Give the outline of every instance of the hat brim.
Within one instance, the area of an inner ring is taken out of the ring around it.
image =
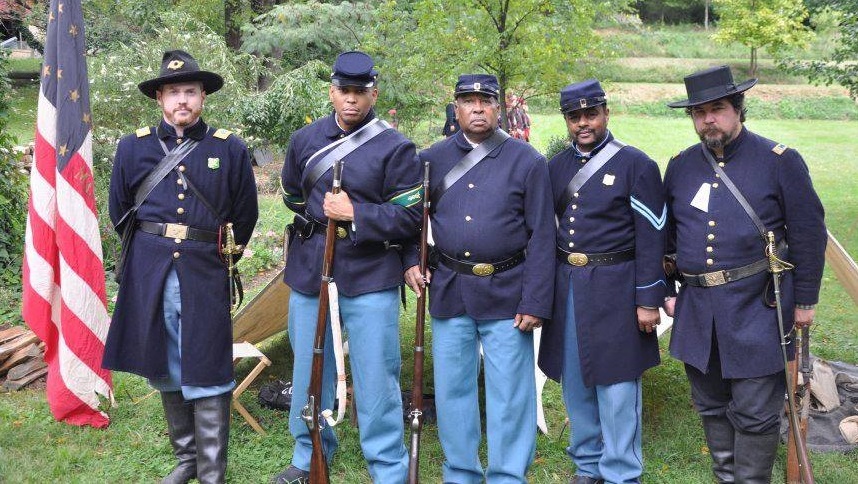
[[[683,108],[697,106],[711,102],[737,94],[744,92],[753,87],[758,81],[758,79],[754,78],[737,85],[735,89],[730,91],[699,99],[692,101],[687,99],[685,100],[666,103],[669,108]]]
[[[207,71],[194,71],[177,73],[148,80],[138,84],[138,89],[149,98],[156,99],[156,92],[159,87],[165,84],[171,84],[197,81],[203,83],[203,89],[207,94],[211,94],[221,89],[224,83],[223,77],[215,73]]]
[[[331,84],[338,87],[353,86],[365,88],[371,88],[376,86],[376,79],[357,79],[351,78],[331,77]]]
[[[454,95],[454,99],[462,95],[474,93],[483,95],[497,99],[499,99],[499,93],[497,92],[491,93],[493,92],[489,92],[482,90],[476,90],[472,89],[468,90],[455,91]]]

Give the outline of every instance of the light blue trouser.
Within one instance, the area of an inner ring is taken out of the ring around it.
[[[443,479],[445,483],[479,483],[483,481],[483,470],[478,455],[481,433],[477,380],[480,366],[479,347],[482,343],[485,363],[486,421],[488,448],[488,465],[485,478],[490,483],[522,483],[535,455],[536,417],[534,361],[532,332],[523,332],[513,326],[513,319],[487,320],[476,321],[466,315],[447,319],[433,318],[432,327],[434,376],[439,437],[446,459],[443,465]]]
[[[643,469],[641,444],[641,422],[642,402],[641,379],[607,385],[585,386],[581,374],[573,297],[570,288],[567,306],[565,358],[562,379],[563,397],[570,420],[571,434],[566,451],[577,467],[576,474],[589,477],[604,479],[606,483],[638,483]]]
[[[234,381],[221,385],[201,387],[197,386],[181,385],[181,352],[182,328],[181,321],[182,307],[179,281],[177,273],[174,267],[167,275],[162,295],[163,309],[167,338],[168,377],[149,380],[150,385],[157,390],[164,392],[175,392],[181,390],[185,400],[190,400],[219,395],[230,391],[236,386]]]
[[[404,430],[401,393],[399,384],[401,363],[398,320],[399,312],[399,289],[391,289],[353,297],[339,296],[340,314],[349,340],[349,359],[359,426],[361,446],[372,480],[377,483],[403,483],[407,476],[408,457],[403,441]],[[310,297],[292,290],[289,303],[288,330],[290,342],[294,354],[292,406],[290,410],[289,429],[296,441],[291,464],[300,469],[309,470],[312,446],[307,426],[301,418],[301,412],[306,403],[312,363],[313,343],[318,312],[318,297]],[[336,372],[330,325],[327,325],[321,409],[333,409]],[[325,424],[322,434],[326,455],[329,461],[337,446],[337,439],[332,429]]]

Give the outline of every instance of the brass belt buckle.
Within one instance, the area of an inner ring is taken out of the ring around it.
[[[583,253],[570,253],[567,257],[568,263],[574,266],[585,266],[589,261],[588,256]]]
[[[170,223],[167,223],[165,228],[164,237],[184,240],[188,238],[189,227],[186,225]]]
[[[725,284],[726,280],[724,271],[719,271],[702,274],[707,286],[715,286]]]
[[[472,269],[472,274],[479,276],[488,276],[494,273],[495,269],[493,264],[485,263],[477,263]]]

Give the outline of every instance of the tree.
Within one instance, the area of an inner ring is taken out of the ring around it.
[[[397,65],[385,64],[385,72],[395,71],[401,79],[407,79],[411,86],[423,85],[435,89],[444,89],[448,96],[457,73],[478,71],[494,74],[499,79],[501,100],[511,86],[526,97],[537,94],[556,93],[568,80],[577,60],[600,56],[598,39],[591,28],[598,14],[618,11],[626,8],[629,2],[622,0],[595,2],[580,0],[521,0],[515,1],[469,0],[450,2],[442,0],[418,0],[400,5],[391,0],[382,9],[375,39],[368,39],[367,44],[390,59],[397,59]],[[502,126],[507,127],[505,103],[501,102]],[[404,32],[399,42],[395,36]]]
[[[374,15],[375,10],[371,4],[362,2],[322,3],[316,0],[307,2],[277,5],[266,13],[258,16],[251,23],[244,26],[242,50],[250,53],[282,59],[282,67],[287,70],[295,69],[314,59],[332,63],[337,53],[359,46],[362,36],[371,34],[367,28]]]
[[[712,0],[720,18],[719,31],[712,37],[717,41],[725,43],[738,42],[750,48],[749,75],[756,76],[758,49],[765,48],[771,53],[775,54],[787,47],[799,47],[807,44],[813,34],[803,23],[808,17],[808,12],[800,0]]]
[[[806,75],[813,82],[819,82],[829,85],[833,83],[839,84],[847,88],[852,98],[858,100],[858,45],[858,0],[837,0],[828,3],[827,7],[838,13],[840,17],[838,23],[839,37],[837,41],[837,46],[829,57],[825,59],[812,61],[789,59],[782,64],[795,72]]]

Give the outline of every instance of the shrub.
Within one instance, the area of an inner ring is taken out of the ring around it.
[[[546,146],[544,156],[549,160],[569,146],[569,141],[567,137],[563,136],[552,136],[549,140]]]

